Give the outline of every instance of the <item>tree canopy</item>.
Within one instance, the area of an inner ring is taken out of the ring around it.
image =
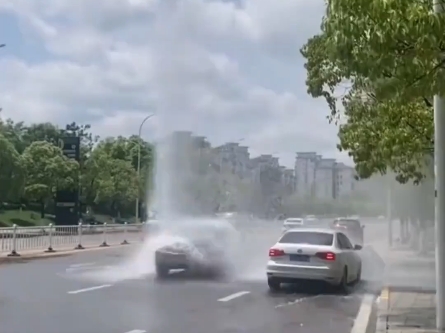
[[[155,146],[135,135],[128,137],[123,136],[100,138],[92,134],[90,125],[70,123],[62,128],[50,123],[26,124],[9,120],[0,121],[0,180],[5,189],[0,195],[0,207],[2,202],[33,203],[40,205],[42,218],[47,211],[51,212],[57,190],[71,189],[80,183],[80,198],[84,211],[110,216],[131,217],[135,215],[135,202],[138,197],[142,203],[151,194],[154,184],[154,166]],[[187,209],[197,210],[202,213],[212,213],[216,209],[227,210],[248,209],[248,203],[241,199],[250,199],[249,184],[230,172],[221,173],[214,161],[215,157],[212,148],[199,151],[199,157],[196,151],[190,151],[187,157],[190,164],[189,174],[181,186],[185,195],[184,204]],[[79,136],[81,140],[81,151],[79,163],[64,156],[62,151],[58,146],[59,139],[68,136]],[[137,172],[139,148],[140,150],[140,173]]]
[[[58,189],[76,189],[77,180],[79,175],[79,165],[77,161],[68,158],[64,156],[62,150],[58,147],[51,143],[46,141],[35,141],[26,148],[21,156],[21,161],[25,170],[26,177],[24,192],[25,197],[43,203],[53,199]]]
[[[23,207],[36,206],[42,217],[53,212],[57,191],[78,189],[83,213],[89,215],[111,217],[121,217],[128,221],[135,217],[135,205],[137,198],[141,203],[157,204],[151,199],[154,185],[154,159],[157,146],[134,135],[127,137],[120,136],[101,138],[93,134],[91,126],[87,124],[70,123],[62,127],[49,123],[26,124],[0,118],[0,181],[2,185],[0,196],[0,210],[8,204]],[[181,212],[188,214],[210,214],[220,211],[250,212],[259,215],[273,215],[289,208],[283,207],[288,204],[290,211],[310,209],[317,206],[317,212],[326,210],[356,213],[360,204],[350,205],[346,199],[340,204],[333,202],[318,204],[316,199],[306,203],[299,203],[290,184],[283,185],[281,169],[264,165],[254,170],[243,170],[243,174],[234,171],[234,166],[228,163],[221,169],[219,151],[209,145],[205,147],[181,149],[168,176],[173,185],[174,195]],[[58,145],[60,139],[69,136],[80,136],[80,158],[78,162],[66,157]],[[140,173],[137,172],[139,149],[140,151]],[[139,216],[143,216],[144,209],[141,209]],[[163,207],[149,207],[157,210]]]
[[[93,210],[100,214],[115,216],[124,215],[134,215],[134,203],[137,197],[144,199],[146,192],[145,184],[151,173],[153,162],[153,145],[135,136],[127,138],[121,137],[100,139],[91,133],[89,124],[70,123],[62,128],[50,123],[42,123],[26,125],[22,122],[16,122],[9,120],[0,121],[0,181],[2,185],[2,190],[0,194],[0,202],[25,203],[38,203],[41,207],[42,218],[46,211],[51,211],[57,190],[67,190],[80,188],[82,206],[89,211]],[[79,136],[81,140],[80,153],[80,162],[67,158],[57,144],[61,138],[68,136]],[[137,152],[140,145],[141,151],[141,173],[137,175]]]
[[[300,52],[306,59],[308,93],[314,97],[324,97],[330,108],[330,121],[339,121],[339,149],[348,151],[356,164],[359,177],[367,178],[376,173],[386,173],[388,168],[395,171],[400,182],[419,181],[426,176],[425,158],[432,155],[434,142],[432,96],[445,93],[445,81],[441,79],[445,60],[440,60],[445,49],[444,16],[433,14],[433,1],[419,0],[410,1],[394,0],[329,0],[327,4],[321,27],[321,32],[309,39]]]

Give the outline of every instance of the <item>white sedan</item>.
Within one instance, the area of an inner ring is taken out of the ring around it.
[[[303,219],[301,218],[287,218],[284,222],[282,227],[282,231],[284,232],[291,229],[296,228],[302,227],[303,225]]]
[[[297,283],[303,281],[322,281],[334,286],[343,292],[347,292],[348,286],[361,280],[362,264],[361,258],[358,252],[362,247],[359,245],[353,245],[347,236],[343,233],[335,230],[313,229],[290,229],[284,233],[278,241],[269,251],[269,259],[266,269],[269,288],[274,291],[280,289],[281,283]]]

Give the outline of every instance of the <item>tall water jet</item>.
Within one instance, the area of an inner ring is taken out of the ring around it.
[[[202,137],[194,137],[191,132],[180,131],[172,132],[162,131],[166,134],[156,145],[156,151],[154,173],[154,195],[153,200],[147,208],[158,212],[158,230],[155,234],[149,230],[143,245],[133,254],[122,263],[114,267],[103,268],[98,271],[90,271],[82,276],[92,279],[111,282],[140,278],[153,277],[155,272],[155,251],[163,246],[172,244],[179,241],[194,246],[194,239],[211,235],[211,228],[224,228],[228,237],[220,237],[214,241],[219,243],[222,238],[227,239],[223,242],[224,256],[228,258],[229,267],[235,267],[230,272],[230,276],[235,279],[251,280],[264,279],[265,274],[264,270],[267,257],[267,250],[276,236],[257,234],[248,221],[236,221],[233,226],[229,221],[211,216],[213,212],[226,197],[220,193],[220,187],[225,174],[214,167],[212,160],[217,152],[209,146],[203,147],[198,143],[205,141]]]
[[[155,208],[166,222],[174,220],[184,216],[190,215],[197,210],[196,204],[190,186],[193,185],[194,177],[192,168],[193,160],[193,156],[191,156],[193,142],[191,132],[181,131],[177,131],[166,136],[157,144],[156,151],[155,177],[154,182],[155,190],[153,204]]]

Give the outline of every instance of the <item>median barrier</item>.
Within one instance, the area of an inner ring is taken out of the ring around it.
[[[8,228],[0,228],[0,257],[21,257],[21,252],[25,258],[30,252],[36,253],[49,254],[56,251],[60,254],[68,251],[75,252],[77,250],[108,247],[110,245],[123,245],[133,243],[135,244],[143,241],[147,233],[153,234],[152,223],[148,222],[137,224],[106,224],[93,225],[80,223],[77,225],[53,225],[33,227],[21,227],[16,225]],[[265,223],[250,223],[248,225],[241,224],[237,229],[241,234],[250,239],[258,239],[262,241],[266,240],[273,243],[279,235],[280,230],[276,228],[273,224]]]
[[[16,225],[9,228],[0,228],[0,254],[6,254],[10,257],[15,257],[20,256],[21,251],[41,250],[45,252],[54,252],[60,249],[67,250],[71,245],[73,249],[81,250],[86,246],[90,247],[95,246],[107,247],[108,245],[125,244],[132,242],[139,242],[143,240],[143,235],[147,228],[147,223],[135,224],[113,224],[91,225],[79,223],[78,225],[65,226],[53,225],[34,227],[20,227]]]

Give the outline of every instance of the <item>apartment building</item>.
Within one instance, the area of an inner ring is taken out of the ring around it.
[[[258,205],[255,209],[263,214],[269,214],[273,215],[276,210],[280,207],[283,198],[286,194],[285,190],[285,186],[283,186],[283,174],[282,169],[279,164],[279,159],[271,155],[264,154],[252,159],[250,163],[251,175],[251,181],[256,189],[256,201]]]
[[[247,146],[240,146],[239,143],[231,142],[218,147],[214,148],[215,163],[219,166],[222,172],[230,172],[237,175],[241,178],[249,177],[250,154]]]
[[[315,176],[314,180],[315,186],[315,194],[318,199],[322,199],[326,200],[330,199],[335,198],[336,163],[336,159],[331,159],[321,158],[317,163],[315,171]]]
[[[198,150],[207,149],[211,147],[211,146],[210,142],[208,142],[206,137],[202,136],[191,136],[191,139],[193,148],[194,148]]]
[[[354,168],[353,168],[342,163],[336,163],[335,168],[335,180],[334,187],[335,191],[334,197],[336,198],[349,197],[355,189],[356,180],[355,177],[356,174]]]
[[[295,167],[296,187],[296,193],[300,196],[304,197],[309,196],[315,196],[315,175],[317,163],[321,156],[314,152],[297,152],[296,155]]]
[[[176,131],[160,142],[162,155],[157,156],[162,160],[161,166],[166,170],[163,174],[168,178],[164,183],[166,193],[174,193],[173,203],[177,210],[185,212],[193,209],[197,203],[190,199],[191,184],[202,176],[209,181],[219,179],[238,206],[265,214],[273,214],[280,206],[283,198],[294,193],[297,187],[294,169],[288,169],[280,166],[278,158],[270,154],[264,154],[254,158],[250,157],[249,148],[236,142],[228,142],[214,149],[205,137],[196,135],[188,131]],[[319,159],[322,157],[314,153],[315,159]],[[206,175],[213,175],[209,179],[205,178]],[[221,173],[221,177],[216,176]]]
[[[250,173],[252,181],[259,184],[262,180],[261,177],[265,178],[264,177],[264,172],[268,169],[272,169],[281,167],[279,165],[278,158],[274,157],[268,154],[264,154],[250,160]]]
[[[287,195],[290,195],[294,193],[296,188],[296,180],[293,169],[288,169],[283,166],[281,168],[280,166],[281,176],[281,183]]]
[[[311,197],[324,200],[333,199],[349,196],[355,189],[355,169],[342,163],[337,163],[335,159],[325,158],[314,152],[298,152],[296,158],[295,164],[296,192],[300,197]]]

